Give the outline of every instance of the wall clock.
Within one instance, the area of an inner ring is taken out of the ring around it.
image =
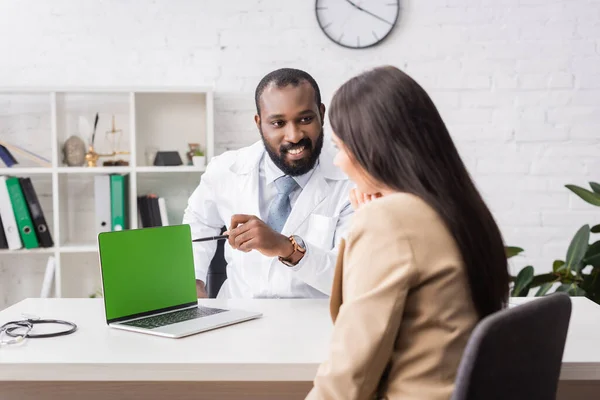
[[[360,49],[374,46],[384,40],[392,31],[398,20],[400,7],[399,0],[316,0],[316,16],[320,27],[327,37],[337,44],[347,48]]]

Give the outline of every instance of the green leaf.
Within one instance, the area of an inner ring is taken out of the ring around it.
[[[560,287],[559,285],[555,291],[556,292],[568,292],[571,286],[571,284],[561,284]]]
[[[594,193],[600,194],[600,184],[599,184],[595,182],[589,182],[590,186],[592,189]]]
[[[533,278],[534,272],[534,268],[531,266],[526,266],[521,270],[517,276],[513,290],[512,295],[514,297],[525,297],[529,289],[529,286]]]
[[[598,225],[593,226],[590,230],[592,233],[600,233],[600,224]]]
[[[529,286],[530,286],[530,288],[536,287],[546,283],[553,282],[557,281],[557,276],[553,273],[546,273],[548,274],[544,274],[538,275],[533,277],[531,282]]]
[[[571,296],[585,296],[586,294],[585,290],[582,289],[575,284],[572,284],[567,293]]]
[[[569,189],[585,201],[591,204],[596,206],[600,206],[600,194],[592,192],[588,190],[575,185],[564,185]]]
[[[600,267],[600,241],[596,241],[596,242],[589,246],[586,252],[583,262],[587,265],[591,265],[594,267]]]
[[[548,290],[549,291],[553,284],[551,283],[544,283],[538,290],[535,295],[537,297],[543,296],[547,294]]]
[[[509,246],[507,247],[505,247],[505,251],[507,259],[512,257],[515,256],[524,251],[522,248]]]
[[[581,264],[584,257],[589,246],[589,235],[590,237],[589,225],[583,225],[577,232],[573,238],[570,244],[567,252],[566,261],[566,267],[568,271],[574,271],[579,272],[581,268],[578,264]]]
[[[566,269],[565,264],[565,262],[561,260],[555,260],[553,263],[553,272],[556,273]]]
[[[558,287],[555,292],[565,292],[571,296],[585,296],[586,292],[575,284],[576,283],[572,283],[568,284],[563,284]]]

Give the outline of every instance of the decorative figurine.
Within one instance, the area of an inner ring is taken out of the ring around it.
[[[63,146],[63,161],[66,165],[71,166],[81,166],[85,163],[86,159],[86,147],[84,141],[79,136],[73,135],[66,140]]]

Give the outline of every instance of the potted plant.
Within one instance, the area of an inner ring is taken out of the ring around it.
[[[200,147],[198,147],[194,149],[192,157],[192,161],[193,165],[197,167],[201,167],[205,166],[206,161],[204,153]]]
[[[514,283],[510,296],[523,297],[527,296],[532,289],[538,288],[534,295],[542,296],[551,292],[565,292],[572,296],[585,296],[600,305],[600,240],[590,243],[591,235],[600,233],[600,225],[597,224],[591,227],[587,224],[579,229],[574,236],[568,248],[565,260],[554,260],[551,272],[534,276],[534,266],[526,266],[512,279]],[[600,183],[590,182],[591,191],[575,185],[566,185],[566,187],[582,199],[592,205],[600,207]],[[508,258],[515,256],[524,250],[517,247],[506,247],[506,253]]]

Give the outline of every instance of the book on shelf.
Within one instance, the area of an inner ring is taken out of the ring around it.
[[[7,167],[11,167],[19,162],[17,162],[17,161],[12,154],[4,145],[0,144],[0,158],[4,163]]]
[[[166,205],[166,201],[163,197],[159,197],[155,194],[147,194],[149,195],[138,196],[137,201],[140,225],[144,228],[162,226],[168,226],[169,224]]]
[[[41,247],[52,247],[54,243],[43,211],[36,192],[30,178],[23,178],[0,176],[0,215],[3,234],[6,242],[6,248],[14,250],[24,248],[31,249]]]
[[[23,156],[43,167],[51,167],[51,161],[28,150],[19,146],[2,141],[0,141],[0,159],[5,163],[7,167],[11,167],[18,163],[17,159],[13,155],[10,150]]]

